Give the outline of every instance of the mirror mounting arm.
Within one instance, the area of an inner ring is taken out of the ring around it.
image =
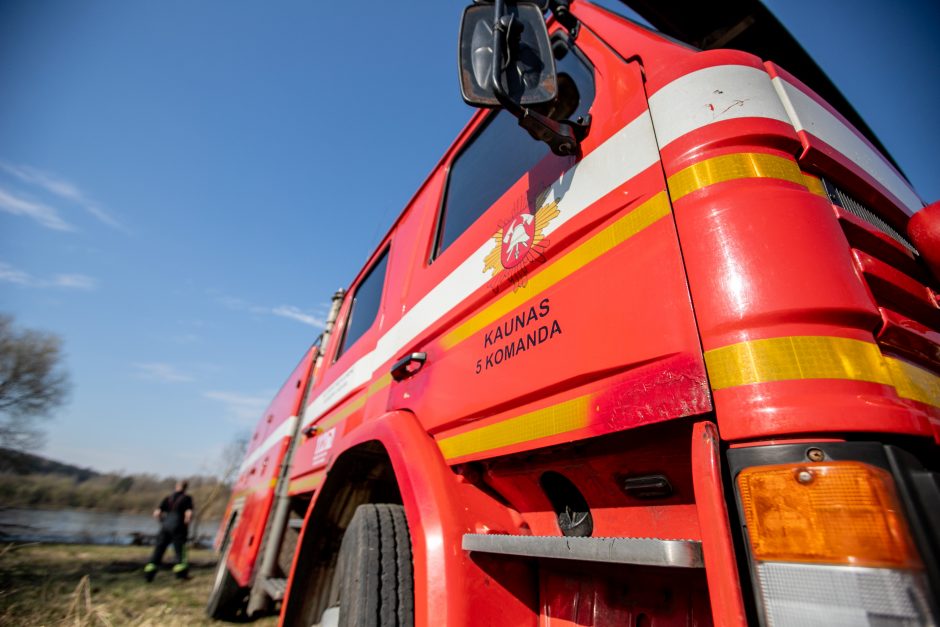
[[[587,124],[577,124],[566,121],[560,122],[527,108],[522,108],[521,114],[516,116],[519,120],[519,125],[523,128],[534,138],[548,144],[553,153],[559,156],[573,155],[578,152],[580,141],[585,136],[587,129]]]
[[[549,0],[549,8],[559,23],[568,31],[569,35],[572,39],[576,40],[580,24],[578,20],[570,11],[570,0]]]
[[[547,143],[554,154],[561,156],[573,155],[577,153],[580,141],[585,136],[590,119],[573,123],[567,121],[559,122],[521,105],[510,98],[502,86],[501,73],[504,67],[504,59],[507,52],[506,43],[513,34],[514,24],[512,15],[505,12],[505,0],[495,0],[493,32],[493,59],[491,80],[493,93],[503,108],[518,119],[520,125],[535,139]]]

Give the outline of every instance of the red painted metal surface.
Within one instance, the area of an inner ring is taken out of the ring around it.
[[[797,156],[799,161],[804,167],[823,173],[829,178],[839,182],[852,190],[855,195],[862,201],[877,209],[888,222],[900,225],[902,231],[906,219],[899,199],[870,173],[856,163],[853,159],[811,132],[806,129],[798,131],[802,150]],[[877,154],[879,154],[867,139],[859,132],[839,113],[798,79],[775,64],[768,62],[765,66],[770,76],[783,78],[827,111],[843,124],[861,142]],[[902,176],[883,158],[884,165],[897,175]]]
[[[518,532],[522,521],[515,513],[447,467],[436,445],[413,415],[406,412],[394,412],[373,419],[347,435],[338,448],[350,448],[368,441],[379,441],[389,454],[402,494],[411,532],[414,567],[416,625],[473,625],[500,620],[505,624],[522,625],[535,620],[530,611],[532,599],[519,598],[512,577],[504,581],[501,574],[495,579],[459,548],[463,534],[494,532],[509,533]],[[304,534],[318,531],[304,527]],[[318,505],[315,497],[309,512]]]
[[[582,22],[576,46],[592,66],[596,84],[591,127],[577,158],[547,157],[511,187],[431,263],[449,167],[488,115],[476,113],[378,246],[348,291],[304,409],[296,406],[301,396],[285,387],[261,422],[233,501],[241,510],[230,564],[240,584],[249,583],[273,496],[270,482],[289,442],[269,440],[286,417],[299,413],[308,432],[296,444],[289,474],[290,494],[310,502],[300,541],[327,533],[338,547],[342,529],[312,527],[311,519],[329,505],[322,494],[345,480],[336,463],[358,445],[380,445],[388,455],[410,528],[413,551],[416,625],[742,625],[746,622],[728,512],[729,496],[722,491],[720,446],[837,440],[849,433],[927,438],[940,433],[940,407],[899,394],[895,386],[862,379],[780,378],[718,387],[707,377],[706,354],[738,344],[800,335],[864,342],[930,375],[937,370],[936,284],[909,250],[873,225],[833,205],[799,176],[800,169],[835,181],[903,232],[906,215],[897,198],[849,157],[804,130],[798,132],[779,101],[770,113],[733,101],[730,117],[706,100],[672,119],[650,109],[657,96],[689,79],[742,71],[761,83],[774,99],[774,76],[805,89],[783,70],[743,52],[695,52],[592,6],[574,1],[572,9]],[[596,536],[701,540],[705,571],[557,562],[464,552],[460,541],[465,533],[560,536],[558,515],[541,480],[548,471],[566,477],[590,506]],[[494,238],[521,210],[539,214],[548,188],[560,205],[536,258],[518,262]],[[374,262],[388,250],[388,265],[379,313],[370,328],[337,358],[355,292]],[[796,175],[744,175],[734,169],[683,183],[688,168],[746,154]],[[651,501],[634,498],[623,488],[626,477],[666,474],[674,492]],[[424,351],[428,359],[412,376],[395,382],[388,373],[398,357]],[[507,358],[506,347],[531,333],[534,340]],[[713,116],[696,125],[688,122],[710,105]],[[298,602],[291,577],[284,605]]]
[[[722,484],[719,444],[720,440],[717,428],[712,422],[699,422],[694,425],[691,442],[691,454],[692,476],[700,527],[702,531],[702,547],[713,619],[715,624],[730,627],[735,625],[744,626],[747,622],[742,594],[738,579],[739,575],[734,551],[726,500]]]
[[[231,550],[227,561],[231,574],[241,586],[247,586],[251,581],[262,544],[265,529],[274,499],[274,490],[279,471],[289,446],[291,432],[285,432],[284,427],[289,427],[298,413],[317,349],[313,348],[306,353],[263,414],[248,446],[245,462],[240,470],[220,533],[224,533],[233,514],[237,517],[231,532]]]
[[[908,232],[912,240],[922,253],[926,262],[930,268],[935,280],[940,281],[940,201],[932,203],[916,214],[911,220],[908,226]],[[936,293],[933,294],[936,300]]]
[[[649,627],[685,627],[691,625],[706,627],[713,624],[708,603],[708,595],[701,571],[677,572],[666,569],[647,568],[619,569],[605,565],[577,570],[561,562],[539,564],[540,576],[540,606],[539,627],[600,627],[630,625]]]

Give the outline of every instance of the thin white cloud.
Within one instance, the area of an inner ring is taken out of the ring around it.
[[[202,395],[206,398],[220,402],[224,406],[228,416],[241,424],[252,425],[259,418],[266,408],[269,401],[268,397],[246,395],[241,393],[222,391],[207,391]]]
[[[16,196],[0,187],[0,210],[11,214],[30,218],[46,228],[62,231],[71,231],[75,228],[62,218],[55,209],[44,204]]]
[[[118,221],[96,202],[88,197],[77,185],[48,172],[28,166],[11,164],[0,162],[0,168],[12,175],[23,182],[40,188],[51,194],[79,205],[99,221],[113,228],[125,230],[122,224]]]
[[[31,274],[4,262],[0,262],[0,281],[33,288],[53,288],[89,291],[97,289],[98,285],[97,279],[83,274],[72,273],[55,275],[50,279],[45,279]]]
[[[243,299],[226,295],[213,294],[217,301],[226,308],[236,311],[243,311],[258,315],[271,315],[289,319],[322,330],[325,326],[325,317],[320,312],[326,310],[322,307],[318,310],[304,310],[294,305],[282,305],[275,307],[265,307],[252,304]]]
[[[318,329],[323,329],[325,326],[325,320],[310,313],[305,312],[297,307],[288,305],[282,305],[271,310],[272,315],[283,317],[294,320]]]
[[[17,269],[5,263],[0,262],[0,281],[26,286],[30,286],[33,282],[33,277],[24,271]]]
[[[78,274],[61,274],[55,276],[51,281],[51,286],[74,289],[87,290],[92,290],[97,288],[97,280],[86,275]]]
[[[147,363],[136,363],[132,365],[137,371],[138,377],[147,380],[156,381],[166,383],[179,383],[190,382],[194,380],[192,377],[180,371],[175,367],[167,363],[155,362]]]

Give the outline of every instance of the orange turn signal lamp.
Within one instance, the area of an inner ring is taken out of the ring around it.
[[[743,470],[738,477],[738,485],[754,559],[761,561],[780,561],[907,569],[923,567],[912,540],[891,476],[887,471],[864,463],[851,461],[759,466]]]

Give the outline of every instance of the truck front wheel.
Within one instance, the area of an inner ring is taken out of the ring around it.
[[[355,627],[411,627],[414,623],[414,591],[412,554],[409,532],[403,507],[395,504],[367,504],[358,506],[345,532],[339,553],[333,588],[333,606],[325,612],[321,620],[324,625],[336,621],[340,624]]]

